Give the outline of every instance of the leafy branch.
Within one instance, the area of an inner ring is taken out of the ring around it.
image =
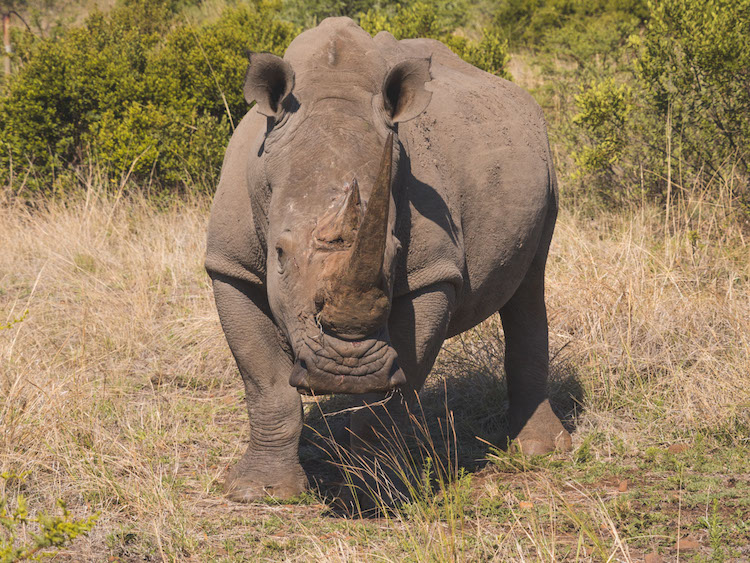
[[[81,535],[86,535],[95,525],[99,517],[98,513],[83,519],[73,519],[63,500],[56,500],[61,512],[60,516],[38,511],[35,517],[30,517],[26,498],[19,493],[12,502],[3,494],[0,498],[0,563],[10,563],[20,561],[38,561],[45,557],[49,557]],[[28,473],[17,474],[5,472],[0,475],[4,481],[14,480],[23,481]],[[29,527],[38,531],[28,533],[31,539],[30,543],[24,543],[18,536],[26,536]]]
[[[0,330],[6,330],[12,328],[14,325],[24,321],[27,317],[30,310],[26,309],[21,316],[10,321],[4,324],[0,324]]]

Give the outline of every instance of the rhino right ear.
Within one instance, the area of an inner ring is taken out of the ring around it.
[[[430,70],[431,66],[431,58],[415,58],[404,60],[395,65],[386,75],[383,87],[383,99],[386,113],[394,124],[410,120],[418,116],[425,110],[431,99],[432,93],[425,88],[425,84],[432,79]]]
[[[246,74],[243,92],[245,99],[248,103],[257,102],[258,112],[268,117],[278,118],[282,112],[284,102],[290,94],[294,85],[294,72],[289,64],[278,56],[268,53],[249,53],[249,64]]]

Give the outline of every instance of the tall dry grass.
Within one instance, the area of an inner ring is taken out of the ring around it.
[[[750,249],[746,226],[706,201],[689,202],[684,213],[664,234],[664,211],[651,206],[632,213],[601,213],[594,219],[575,214],[564,216],[558,229],[550,262],[548,284],[553,348],[571,344],[562,354],[578,368],[585,391],[583,426],[628,437],[633,444],[651,440],[667,441],[701,432],[729,443],[747,442],[750,429]]]
[[[217,482],[242,452],[246,431],[242,388],[215,313],[209,283],[202,268],[208,201],[182,200],[160,210],[139,197],[116,198],[94,190],[74,202],[47,202],[38,210],[10,203],[0,207],[0,324],[12,325],[0,332],[0,471],[31,471],[25,482],[5,485],[29,496],[29,505],[51,510],[56,498],[64,498],[75,515],[102,513],[96,529],[60,555],[71,560],[169,560],[246,559],[399,560],[406,554],[418,560],[482,559],[583,560],[611,555],[628,561],[632,555],[599,499],[583,490],[574,494],[589,499],[586,520],[615,530],[600,550],[572,545],[569,527],[521,517],[517,497],[493,481],[456,477],[456,503],[489,499],[509,517],[505,522],[455,512],[452,520],[432,513],[430,502],[421,514],[360,524],[322,516],[326,512],[313,498],[306,506],[236,505],[223,500]],[[605,459],[614,447],[634,451],[700,436],[718,445],[747,443],[750,426],[750,265],[747,233],[723,205],[687,196],[665,230],[663,210],[647,205],[632,212],[602,212],[595,217],[571,210],[562,212],[550,257],[547,289],[555,395],[572,428],[576,445],[596,436],[594,455]],[[496,318],[447,344],[426,395],[453,412],[459,446],[484,432],[484,439],[499,439],[503,427],[502,344]],[[539,486],[551,512],[569,523],[579,518],[568,496],[544,481]],[[461,376],[474,384],[459,388]],[[439,394],[447,378],[447,398]],[[441,495],[453,494],[449,483]]]
[[[27,314],[25,319],[0,333],[0,426],[3,430],[0,471],[32,471],[23,487],[32,501],[54,507],[54,497],[64,497],[72,508],[103,511],[102,529],[129,522],[154,540],[158,550],[169,549],[170,538],[181,521],[182,499],[175,497],[175,482],[200,476],[199,490],[210,490],[228,461],[242,447],[238,441],[226,447],[227,426],[238,432],[241,421],[241,394],[236,384],[234,369],[213,308],[210,285],[202,269],[207,202],[181,202],[160,213],[140,197],[123,200],[92,192],[83,200],[68,203],[52,202],[39,211],[17,206],[0,208],[0,304],[4,322]]]

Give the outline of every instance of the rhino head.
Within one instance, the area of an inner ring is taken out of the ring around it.
[[[401,245],[395,234],[397,183],[401,150],[397,137],[397,124],[421,114],[432,96],[423,86],[430,78],[428,59],[409,59],[389,68],[372,47],[372,39],[359,28],[349,27],[321,46],[302,34],[290,47],[284,59],[268,54],[251,54],[245,85],[245,96],[268,121],[259,162],[249,170],[250,181],[264,183],[265,189],[250,192],[267,194],[265,201],[253,201],[253,216],[265,218],[255,225],[266,247],[266,282],[271,313],[290,343],[295,362],[288,382],[302,393],[361,393],[390,390],[406,382],[388,333],[396,260]]]

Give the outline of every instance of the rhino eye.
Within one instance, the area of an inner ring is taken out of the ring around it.
[[[285,270],[290,257],[294,255],[295,243],[291,232],[286,228],[280,235],[276,242],[275,246],[277,269],[280,274],[284,273]]]
[[[283,249],[279,244],[276,248],[277,258],[277,268],[279,273],[283,273],[286,263],[286,254]]]

